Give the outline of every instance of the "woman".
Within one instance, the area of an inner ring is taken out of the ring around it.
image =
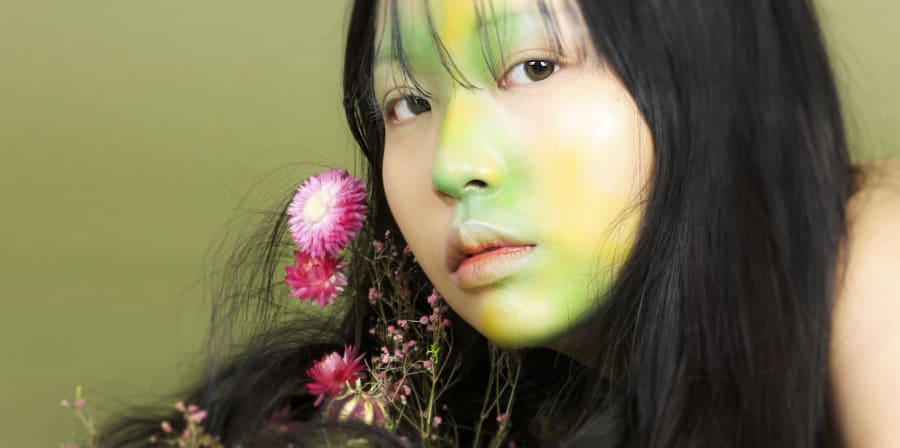
[[[454,311],[455,352],[462,354],[460,378],[444,404],[459,420],[475,414],[490,363],[488,340],[518,351],[523,359],[507,438],[523,446],[880,446],[900,437],[891,424],[900,414],[895,376],[900,373],[900,340],[886,321],[900,308],[896,272],[900,265],[900,196],[895,164],[861,170],[850,164],[833,79],[811,4],[805,0],[659,2],[650,0],[555,2],[528,0],[455,2],[363,1],[354,4],[345,56],[345,106],[350,127],[366,158],[373,236],[391,230],[408,244],[418,263],[417,291],[432,283]],[[228,444],[270,443],[263,422],[282,407],[297,421],[316,422],[315,397],[301,392],[306,370],[327,351],[348,342],[376,351],[377,347],[360,329],[373,311],[366,296],[372,279],[361,266],[351,267],[352,305],[329,320],[273,319],[285,299],[270,286],[283,254],[284,220],[277,221],[268,243],[250,242],[234,259],[260,259],[255,272],[239,266],[233,289],[222,289],[213,340],[218,342],[252,308],[250,343],[226,363],[217,344],[206,380],[190,397],[208,411],[204,427]],[[124,425],[107,437],[110,444],[144,440],[156,428]],[[386,446],[402,446],[403,439],[374,427],[361,427],[358,433]],[[308,437],[318,425],[295,425],[277,440],[316,445]],[[461,423],[457,429],[459,444],[468,447],[478,436]],[[357,253],[371,253],[372,241],[362,237],[355,244]]]

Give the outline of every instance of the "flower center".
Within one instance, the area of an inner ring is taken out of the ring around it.
[[[332,197],[323,191],[318,191],[309,197],[303,209],[302,214],[304,221],[310,224],[315,224],[321,222],[329,213],[334,202]]]

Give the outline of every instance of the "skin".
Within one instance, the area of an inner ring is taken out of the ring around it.
[[[491,340],[508,347],[551,345],[580,319],[595,310],[633,244],[652,163],[653,149],[648,127],[619,79],[595,57],[585,26],[562,2],[551,2],[562,47],[559,52],[534,0],[497,1],[487,11],[489,41],[482,42],[473,2],[400,0],[397,5],[404,48],[415,79],[428,91],[427,108],[416,108],[411,97],[419,95],[391,57],[390,33],[383,4],[373,85],[385,118],[384,186],[391,212],[420,265],[450,306],[466,321]],[[485,224],[520,243],[532,245],[525,261],[502,265],[512,273],[475,287],[458,283],[447,266],[448,240],[461,225],[474,222]],[[463,88],[444,66],[431,36],[425,9],[430,3],[433,25],[459,73],[473,88]],[[538,78],[526,70],[527,61],[543,61],[550,69]],[[484,60],[498,60],[496,76]]]
[[[841,437],[847,447],[895,447],[900,439],[900,380],[900,333],[896,320],[900,313],[900,275],[900,208],[900,160],[886,160],[863,165],[865,180],[861,189],[848,204],[848,238],[845,248],[846,264],[842,269],[833,310],[829,363],[829,374],[833,411]]]
[[[437,1],[431,13],[435,27],[458,69],[478,89],[468,90],[455,85],[434,49],[420,0],[399,0],[404,41],[416,79],[431,93],[429,111],[394,118],[391,101],[414,92],[391,61],[387,36],[382,37],[380,47],[387,62],[375,68],[375,92],[385,111],[385,188],[393,215],[423,268],[451,306],[474,327],[493,340],[512,346],[544,344],[567,352],[557,336],[597,305],[594,299],[608,286],[621,259],[629,252],[640,213],[640,200],[652,163],[652,146],[647,128],[626,91],[613,74],[603,69],[596,60],[570,57],[578,52],[564,51],[559,70],[546,79],[531,83],[502,82],[524,58],[547,58],[554,54],[530,1],[508,1],[505,8],[525,12],[532,20],[498,22],[497,32],[508,52],[496,78],[484,63],[485,55],[500,58],[496,45],[479,42],[471,2]],[[900,312],[900,175],[900,161],[884,161],[865,164],[866,181],[848,205],[848,236],[837,278],[829,356],[829,399],[839,438],[849,447],[889,447],[900,441],[900,332],[895,322]],[[473,290],[462,289],[453,283],[443,260],[447,235],[461,222],[474,219],[490,222],[537,244],[542,254],[502,281]],[[561,38],[569,49],[588,42],[578,21],[560,13]],[[483,182],[483,188],[462,189],[471,179]]]

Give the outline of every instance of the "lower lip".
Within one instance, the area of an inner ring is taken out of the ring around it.
[[[462,262],[455,272],[451,273],[451,279],[460,287],[464,289],[474,288],[489,285],[509,276],[526,263],[532,254],[534,246],[507,246],[476,255],[466,259]]]

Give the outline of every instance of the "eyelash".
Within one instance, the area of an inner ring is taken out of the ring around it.
[[[403,124],[423,113],[430,111],[431,107],[426,98],[416,95],[404,95],[389,101],[385,104],[383,114],[394,124]],[[561,69],[561,65],[557,58],[531,58],[514,64],[501,75],[497,82],[497,87],[504,90],[516,86],[508,80],[510,76],[516,69],[522,69],[523,72],[538,63],[543,68],[549,67],[551,71],[546,77],[524,83],[531,84],[543,81],[550,77]],[[398,119],[396,109],[399,104],[407,103],[407,109],[410,109],[410,101],[417,103],[419,109],[418,112],[409,111],[412,115],[408,118],[404,119]],[[425,102],[427,109],[423,110],[421,102]]]

